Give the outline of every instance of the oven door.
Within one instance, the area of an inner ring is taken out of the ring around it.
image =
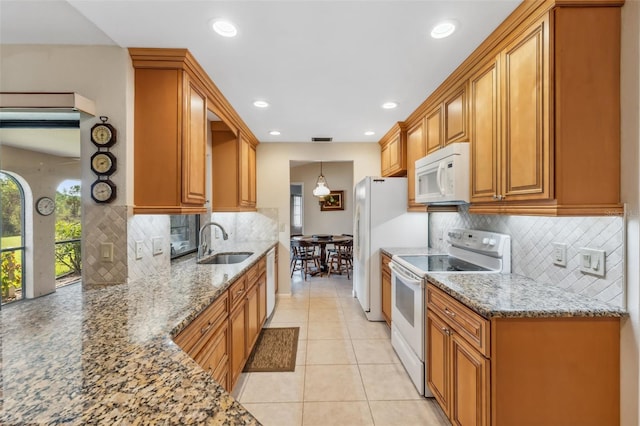
[[[392,323],[421,362],[424,361],[424,345],[423,341],[424,319],[424,286],[422,278],[416,276],[402,267],[392,262],[390,266],[392,270]]]

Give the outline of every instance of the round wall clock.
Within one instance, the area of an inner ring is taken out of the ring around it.
[[[55,204],[54,200],[49,197],[40,197],[36,202],[36,210],[40,215],[47,216],[52,214],[55,210]]]
[[[105,148],[113,146],[116,143],[117,135],[116,129],[110,124],[106,123],[109,118],[105,116],[101,116],[100,118],[102,122],[94,125],[91,130],[91,140],[98,148],[103,147]]]
[[[109,203],[116,199],[116,187],[114,183],[109,180],[98,180],[92,184],[91,189],[91,196],[95,202],[100,203]]]
[[[109,175],[113,174],[116,170],[116,157],[112,153],[108,152],[96,152],[91,158],[91,168],[93,172],[99,175]]]

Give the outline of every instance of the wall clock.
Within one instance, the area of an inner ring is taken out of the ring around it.
[[[108,117],[104,116],[100,116],[101,123],[95,124],[91,129],[91,140],[94,145],[100,148],[107,148],[112,146],[116,143],[117,137],[117,133],[115,128],[110,124],[106,123]]]
[[[116,157],[112,153],[108,152],[103,152],[99,151],[94,154],[91,158],[91,167],[92,171],[98,175],[103,175],[107,176],[113,174],[116,170],[116,163],[117,165]]]
[[[55,203],[53,199],[49,197],[40,197],[36,202],[36,210],[40,215],[47,216],[52,214],[55,210]]]
[[[94,201],[98,203],[109,203],[116,199],[116,187],[114,183],[107,179],[108,180],[98,180],[93,183],[91,187],[91,196]]]

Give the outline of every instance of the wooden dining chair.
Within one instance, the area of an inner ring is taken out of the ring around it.
[[[308,274],[309,275],[313,272],[320,271],[321,265],[320,256],[317,252],[316,247],[313,243],[299,240],[291,240],[291,250],[292,254],[290,266],[291,272],[291,277],[293,277],[294,272],[299,270],[305,282]]]
[[[329,254],[328,265],[328,276],[330,276],[332,272],[341,274],[346,271],[348,279],[351,279],[350,274],[353,267],[353,240],[335,244],[335,251]]]

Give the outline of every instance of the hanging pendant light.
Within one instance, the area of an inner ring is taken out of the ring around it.
[[[330,194],[330,190],[327,186],[326,180],[322,173],[322,162],[320,163],[321,167],[320,174],[317,180],[316,187],[313,191],[313,195],[320,198],[324,198]]]

